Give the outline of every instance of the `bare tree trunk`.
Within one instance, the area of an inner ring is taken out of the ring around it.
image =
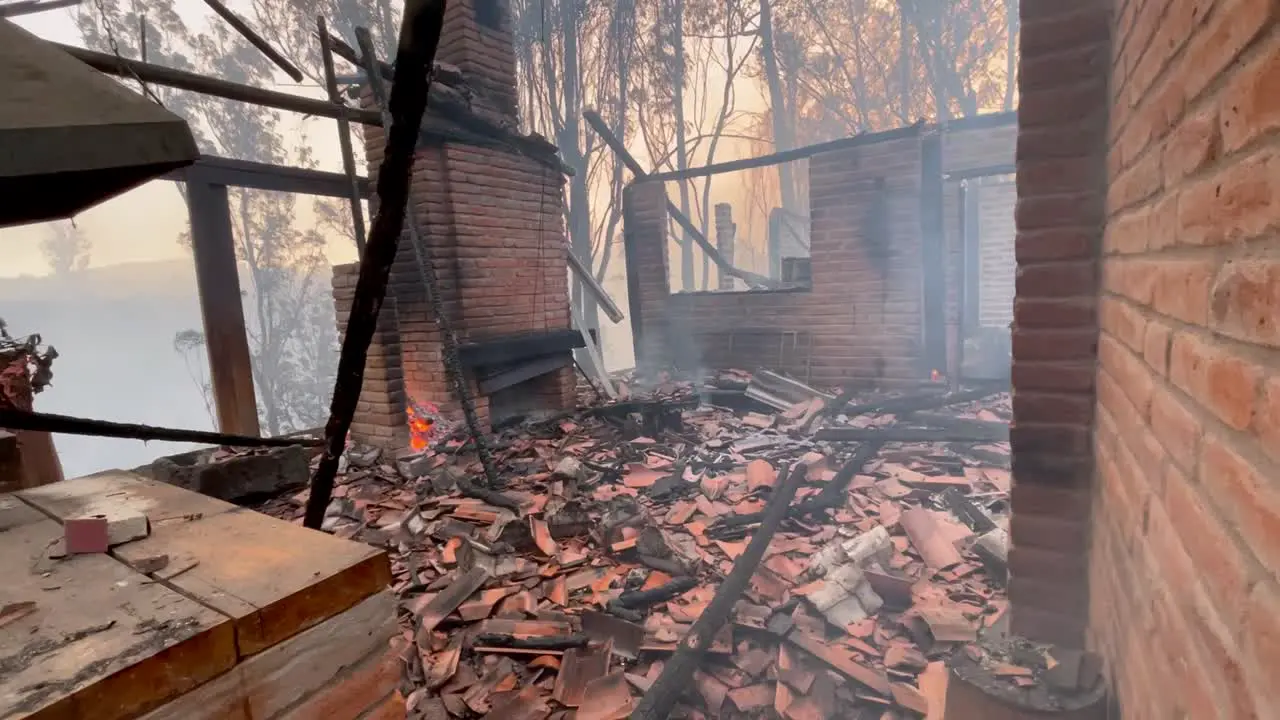
[[[615,46],[618,89],[614,114],[613,133],[625,144],[630,81],[631,35],[635,26],[635,6],[633,0],[616,0],[612,25]],[[614,236],[621,218],[622,194],[626,184],[624,164],[614,156],[610,188],[612,200],[602,242],[601,257],[596,270],[596,279],[603,284],[612,256]],[[588,317],[589,322],[598,322],[598,314]]]
[[[671,20],[673,68],[673,108],[675,119],[676,163],[679,170],[688,169],[688,149],[684,107],[686,79],[686,62],[684,44],[684,0],[674,0]],[[681,239],[681,283],[683,291],[691,291],[695,289],[693,242],[690,236],[682,230]],[[683,179],[679,182],[680,208],[686,217],[692,217],[688,181]]]
[[[795,133],[791,107],[787,101],[779,68],[772,18],[771,0],[759,0],[759,31],[767,85],[769,91],[773,136],[776,152],[791,149],[795,146]],[[778,168],[781,201],[784,209],[790,213],[798,212],[793,170],[790,163],[779,163]]]
[[[578,15],[579,0],[560,0],[560,12],[563,58],[562,62],[563,74],[564,119],[559,145],[566,162],[576,170],[570,181],[569,206],[569,230],[571,249],[586,268],[592,265],[591,231],[589,205],[588,171],[581,147],[582,81],[579,58]],[[582,283],[575,277],[572,284],[571,302],[589,316],[595,316],[597,303],[583,290]],[[580,328],[584,333],[590,328]]]
[[[899,100],[901,109],[899,115],[904,124],[912,124],[917,118],[911,118],[911,91],[913,82],[912,49],[910,26],[905,13],[900,10],[899,15],[900,48],[899,46],[900,95]]]
[[[1019,0],[1006,0],[1006,28],[1007,32],[1006,47],[1006,84],[1003,108],[1006,112],[1012,111],[1014,107],[1014,97],[1017,80],[1018,46],[1018,38],[1020,30],[1019,7]]]

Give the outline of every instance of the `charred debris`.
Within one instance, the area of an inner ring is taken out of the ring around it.
[[[824,393],[776,373],[727,371],[699,385],[663,376],[648,385],[620,380],[621,399],[603,403],[584,386],[579,411],[521,421],[494,433],[490,449],[500,470],[499,487],[488,486],[473,444],[458,435],[417,454],[393,458],[374,448],[348,447],[325,515],[324,530],[389,549],[401,601],[403,693],[410,718],[808,718],[940,717],[949,663],[960,657],[1016,688],[1049,687],[1054,660],[1045,652],[991,650],[1007,625],[1005,592],[1010,481],[1007,384],[953,390],[927,383],[916,392],[889,394]],[[266,501],[262,511],[299,522],[308,498],[307,491]]]

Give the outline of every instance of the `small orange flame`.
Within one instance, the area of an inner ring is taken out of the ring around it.
[[[421,405],[409,399],[406,410],[407,422],[410,432],[410,448],[416,452],[424,450],[428,447],[430,439],[435,423],[434,417],[438,413],[438,409],[433,405],[428,403]]]
[[[931,372],[931,381],[936,382],[940,381],[942,377],[941,373],[938,370],[934,369]]]

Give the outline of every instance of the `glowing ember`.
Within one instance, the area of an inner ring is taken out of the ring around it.
[[[406,416],[410,433],[410,446],[413,451],[420,451],[426,449],[436,425],[439,411],[437,407],[430,403],[419,404],[411,399],[407,402]]]
[[[942,379],[942,375],[938,370],[934,369],[935,370],[931,370],[931,382],[938,382]]]

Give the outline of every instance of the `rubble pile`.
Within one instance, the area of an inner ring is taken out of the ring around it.
[[[777,374],[729,372],[699,387],[667,380],[645,394],[507,428],[492,439],[505,485],[488,489],[473,452],[458,438],[401,459],[384,458],[377,450],[351,448],[324,525],[331,533],[389,548],[401,603],[405,698],[410,717],[603,720],[630,716],[665,670],[677,675],[694,627],[714,632],[689,676],[659,682],[680,688],[670,718],[938,718],[946,685],[946,661],[958,656],[988,666],[1019,687],[1042,684],[1041,671],[982,649],[1005,626],[1010,399],[997,385],[950,392],[943,385],[927,385],[915,393],[876,397],[821,393]],[[267,502],[262,511],[301,522],[306,491]],[[743,591],[729,598],[735,565]]]

